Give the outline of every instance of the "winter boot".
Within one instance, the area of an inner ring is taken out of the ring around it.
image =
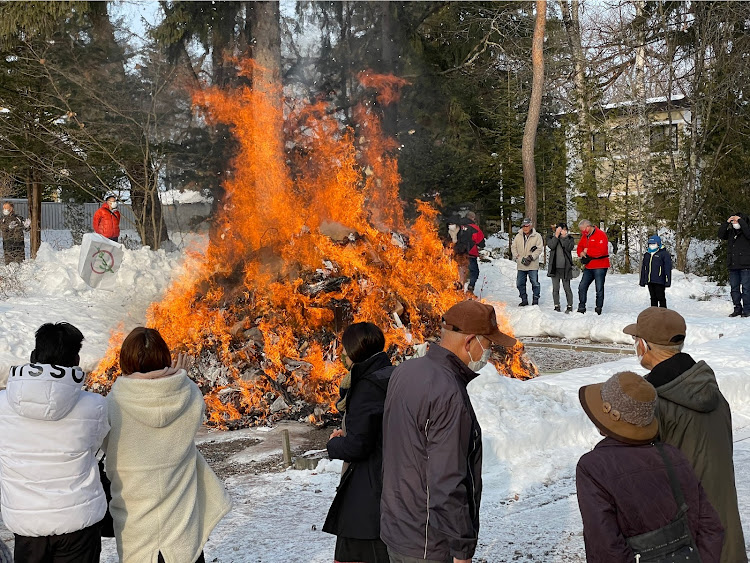
[[[555,304],[554,309],[556,312],[561,312],[561,308],[560,305],[556,305]]]
[[[743,311],[735,309],[729,316],[730,317],[734,317],[741,316]]]
[[[565,313],[567,314],[571,313],[573,309],[572,305],[568,305],[566,308]]]
[[[597,315],[601,315],[602,313],[602,308],[597,307],[596,309],[595,307],[595,311]]]
[[[537,306],[539,303],[539,299],[537,298],[533,298],[532,304],[533,306]]]
[[[578,313],[585,314],[586,310],[585,307],[578,306],[580,307],[577,310]]]
[[[529,305],[527,304],[529,304],[527,300],[522,300],[520,304],[519,302],[519,307],[524,307]]]

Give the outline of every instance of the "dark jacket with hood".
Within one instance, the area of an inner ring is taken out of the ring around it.
[[[750,269],[750,221],[745,213],[735,213],[739,218],[738,223],[741,228],[736,230],[729,222],[724,222],[720,227],[718,233],[719,238],[728,241],[727,258],[727,265],[729,270],[738,269]]]
[[[655,252],[648,252],[644,253],[641,269],[640,280],[639,285],[643,287],[650,283],[659,284],[667,287],[671,287],[672,271],[672,261],[671,256],[663,245]]]
[[[381,538],[393,551],[406,556],[442,561],[452,558],[471,559],[474,553],[478,539],[482,454],[481,431],[465,387],[477,375],[453,353],[434,343],[424,357],[407,361],[396,368],[390,381],[384,414],[383,489],[381,507]]]
[[[327,445],[329,458],[350,462],[342,477],[322,531],[339,536],[360,539],[378,539],[380,535],[380,499],[382,488],[382,425],[384,406],[389,379],[394,369],[385,352],[381,352],[364,361],[353,365],[351,372],[351,385],[347,394],[346,423],[346,436],[332,438]]]
[[[565,261],[564,274],[562,279],[567,280],[572,279],[572,267],[573,269],[572,252],[576,242],[571,235],[556,237],[550,234],[547,238],[547,245],[551,252],[548,261],[548,268],[547,277],[555,277],[557,274],[557,255],[561,252]]]
[[[725,563],[743,563],[747,561],[744,539],[739,514],[733,462],[733,447],[731,413],[729,405],[719,389],[714,373],[704,361],[696,363],[688,354],[680,353],[656,365],[645,378],[656,388],[658,396],[657,412],[661,440],[680,449],[691,463],[706,492],[709,500],[719,514],[725,530],[725,538],[721,561]]]
[[[580,458],[576,471],[576,484],[578,501],[584,528],[584,538],[587,561],[591,563],[630,563],[635,560],[634,554],[625,539],[666,526],[678,515],[678,506],[671,489],[669,475],[661,455],[653,444],[631,445],[607,436],[590,452]],[[690,529],[704,563],[718,563],[722,549],[723,529],[717,512],[711,505],[687,458],[678,449],[665,444],[663,448],[671,463],[688,507],[687,516]]]

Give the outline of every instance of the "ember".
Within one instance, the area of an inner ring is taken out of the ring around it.
[[[388,350],[397,362],[415,354],[414,346],[438,336],[440,314],[465,296],[454,288],[458,267],[445,253],[436,226],[436,209],[418,201],[418,218],[408,227],[398,195],[399,176],[393,141],[382,137],[379,118],[373,106],[357,107],[357,129],[343,128],[326,104],[294,105],[285,118],[272,92],[244,88],[237,91],[208,90],[195,101],[210,119],[229,124],[240,142],[232,176],[224,184],[226,195],[218,226],[205,254],[190,256],[186,274],[169,291],[162,302],[153,304],[147,314],[147,324],[159,330],[172,350],[186,352],[197,358],[191,373],[205,395],[208,423],[222,428],[244,426],[290,417],[319,422],[331,413],[345,369],[339,360],[339,332],[350,322],[371,321],[384,329]],[[104,393],[118,373],[118,351],[124,335],[120,330],[111,337],[110,352],[93,373],[89,386]],[[377,87],[379,104],[396,101],[404,81],[367,73],[360,76],[366,86]],[[537,370],[523,355],[522,349],[509,351],[499,370],[509,376],[533,377]],[[252,63],[240,67],[245,74],[252,73]],[[284,131],[283,143],[275,135]],[[500,329],[512,333],[508,324]]]

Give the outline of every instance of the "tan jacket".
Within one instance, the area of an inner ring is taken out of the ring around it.
[[[518,270],[524,271],[539,270],[539,258],[544,249],[544,242],[541,235],[533,228],[531,233],[524,243],[524,234],[520,230],[512,241],[511,250],[512,259],[516,262]],[[528,266],[521,263],[522,258],[530,255],[534,258]],[[537,247],[534,251],[530,250],[535,246]]]
[[[110,510],[113,517],[119,560],[125,563],[156,563],[160,552],[168,563],[192,563],[197,559],[210,533],[231,507],[229,496],[222,483],[196,448],[194,441],[203,419],[204,403],[201,392],[183,369],[173,375],[156,379],[117,378],[107,398],[111,430],[105,443],[107,476],[112,480]]]

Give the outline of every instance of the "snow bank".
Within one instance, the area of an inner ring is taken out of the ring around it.
[[[76,326],[83,332],[85,339],[81,353],[81,366],[87,371],[93,368],[106,351],[110,333],[122,323],[127,330],[145,322],[145,311],[150,304],[161,297],[173,277],[180,274],[183,256],[179,253],[168,254],[163,251],[152,252],[148,249],[125,250],[124,260],[118,273],[118,289],[113,292],[89,288],[80,278],[77,271],[80,246],[55,251],[49,243],[42,243],[35,261],[26,261],[19,266],[17,275],[24,289],[23,294],[0,302],[0,378],[5,378],[10,366],[27,361],[34,346],[34,332],[42,323],[66,321]]]

